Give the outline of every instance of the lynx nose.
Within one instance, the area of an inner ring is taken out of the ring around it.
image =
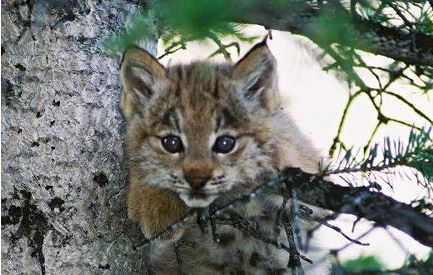
[[[203,175],[197,174],[193,172],[194,173],[188,173],[184,175],[185,180],[189,183],[192,188],[193,189],[197,191],[204,187],[206,183],[210,180],[211,177],[207,175]]]

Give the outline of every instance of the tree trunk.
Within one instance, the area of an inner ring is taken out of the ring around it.
[[[142,240],[140,231],[127,219],[125,205],[127,179],[123,153],[123,120],[118,107],[120,91],[119,70],[120,57],[116,60],[104,55],[102,41],[107,35],[121,29],[126,15],[138,7],[127,0],[77,1],[50,0],[46,1],[2,1],[2,165],[2,269],[3,274],[95,274],[106,273],[121,274],[142,273],[145,269],[144,248],[137,247]],[[146,49],[155,52],[155,43],[150,43]]]

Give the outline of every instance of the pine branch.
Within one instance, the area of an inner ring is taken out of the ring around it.
[[[336,36],[334,41],[326,41],[330,43],[337,43],[373,53],[389,57],[410,64],[426,65],[433,66],[433,36],[418,32],[408,33],[397,27],[384,26],[378,23],[351,15],[346,9],[335,5],[329,6],[323,4],[322,8],[317,7],[310,1],[289,1],[286,6],[276,5],[269,1],[261,1],[255,5],[250,5],[233,20],[241,23],[256,24],[262,25],[272,29],[287,31],[297,34],[306,36],[316,43],[321,44],[321,39],[320,34],[311,29],[315,19],[319,17],[325,11],[331,10],[339,13],[350,20],[346,23],[352,26],[357,32],[357,38],[349,41],[339,40]]]
[[[406,233],[422,244],[429,246],[433,246],[433,218],[426,215],[406,204],[395,200],[378,192],[371,192],[368,187],[345,187],[337,185],[316,175],[308,174],[296,168],[288,168],[283,171],[283,178],[289,188],[297,192],[300,200],[311,205],[334,211],[340,213],[352,214],[375,222],[379,226],[391,226]],[[285,195],[291,196],[290,189]]]
[[[413,168],[420,172],[424,178],[428,181],[433,179],[433,142],[430,136],[431,129],[426,131],[422,129],[421,131],[412,130],[406,144],[401,141],[392,141],[386,137],[383,143],[382,155],[378,153],[379,144],[375,144],[363,158],[358,161],[357,154],[352,155],[352,150],[348,150],[343,158],[337,158],[338,165],[336,169],[329,169],[323,173],[326,175],[347,174],[362,173],[370,174],[373,172],[388,172],[396,168],[401,166]],[[429,190],[433,187],[426,186]],[[393,184],[387,183],[391,186]]]
[[[363,60],[362,57],[351,50],[339,47],[334,48],[330,46],[323,46],[323,51],[336,61],[332,64],[333,69],[337,69],[345,74],[349,84],[353,83],[359,88],[356,93],[350,94],[343,112],[336,135],[330,148],[329,155],[332,157],[338,145],[347,151],[341,139],[341,134],[348,110],[355,98],[361,95],[366,95],[377,113],[377,123],[364,147],[364,153],[367,151],[379,127],[389,122],[393,122],[413,129],[422,130],[421,128],[405,121],[385,115],[382,106],[384,100],[382,95],[388,95],[398,98],[404,104],[410,108],[421,117],[431,123],[431,119],[410,102],[398,94],[388,91],[389,86],[397,80],[405,76],[404,71],[408,68],[408,64],[403,68],[396,66],[396,68],[382,69],[387,71],[389,75],[389,79],[386,84],[383,84],[381,78],[373,71],[379,67],[370,68]],[[367,85],[354,68],[359,67],[366,68],[378,81],[379,88],[373,88]],[[379,98],[379,103],[376,102],[376,98]]]
[[[424,214],[419,210],[412,207],[406,204],[395,200],[378,192],[372,192],[369,187],[346,187],[337,185],[316,175],[306,173],[297,168],[287,168],[282,171],[280,176],[273,180],[257,187],[251,194],[242,196],[223,206],[211,211],[210,215],[216,223],[226,222],[244,229],[249,228],[243,223],[237,223],[230,219],[226,221],[221,218],[221,214],[228,210],[232,209],[237,205],[248,202],[259,194],[267,191],[278,190],[278,194],[291,198],[294,190],[301,201],[314,206],[340,213],[353,214],[360,218],[364,218],[375,222],[377,226],[391,226],[406,233],[422,244],[433,247],[433,218]],[[161,233],[153,237],[147,241],[157,240],[168,234],[173,230],[180,226],[184,225],[198,210],[192,210],[183,217],[168,227]],[[262,240],[276,246],[279,244],[275,241],[264,237]],[[258,236],[255,231],[250,231],[254,236]],[[286,247],[284,249],[290,252],[290,248]]]
[[[320,46],[335,44],[342,45],[389,57],[407,64],[433,66],[433,36],[429,30],[431,22],[417,18],[407,19],[401,8],[393,4],[392,1],[382,0],[378,8],[374,10],[375,15],[366,18],[361,16],[355,7],[356,3],[349,10],[337,1],[327,1],[319,4],[315,1],[280,1],[266,0],[262,1],[204,0],[174,1],[167,0],[163,1],[149,1],[148,9],[152,22],[157,21],[158,29],[172,28],[186,36],[188,41],[207,38],[212,34],[212,29],[223,35],[232,35],[242,37],[233,26],[232,22],[261,25],[268,29],[287,31],[307,37]],[[140,22],[136,23],[144,25],[134,29],[127,37],[128,43],[135,39],[141,39],[140,30],[150,27]],[[389,21],[398,18],[404,21],[403,26],[392,26]],[[386,15],[384,11],[387,7],[395,10],[395,16]],[[226,56],[226,47],[220,47],[220,52]],[[122,49],[126,47],[123,41]],[[324,18],[329,21],[322,22]],[[423,11],[423,7],[418,7]],[[319,23],[324,23],[321,27]]]

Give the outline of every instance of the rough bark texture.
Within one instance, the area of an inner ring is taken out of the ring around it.
[[[127,219],[125,207],[126,171],[123,159],[122,137],[123,119],[119,111],[118,104],[120,91],[118,70],[120,58],[111,58],[105,55],[101,43],[107,34],[121,29],[126,15],[136,8],[135,4],[125,0],[79,1],[50,0],[46,1],[2,1],[2,148],[2,232],[2,274],[139,274],[144,270],[143,249],[134,248],[142,237],[137,228]],[[155,44],[150,44],[148,50],[155,51]]]

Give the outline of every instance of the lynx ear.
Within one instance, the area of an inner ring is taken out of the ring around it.
[[[162,82],[166,80],[166,70],[151,54],[144,50],[137,48],[130,48],[126,53],[123,60],[121,68],[121,78],[123,89],[121,99],[120,107],[126,118],[130,118],[135,113],[139,113],[145,104],[155,92],[158,92],[158,87]]]
[[[279,93],[277,84],[276,61],[269,49],[264,40],[253,47],[234,67],[232,78],[240,85],[242,94],[247,100],[251,100],[270,110],[279,107],[280,103]]]

